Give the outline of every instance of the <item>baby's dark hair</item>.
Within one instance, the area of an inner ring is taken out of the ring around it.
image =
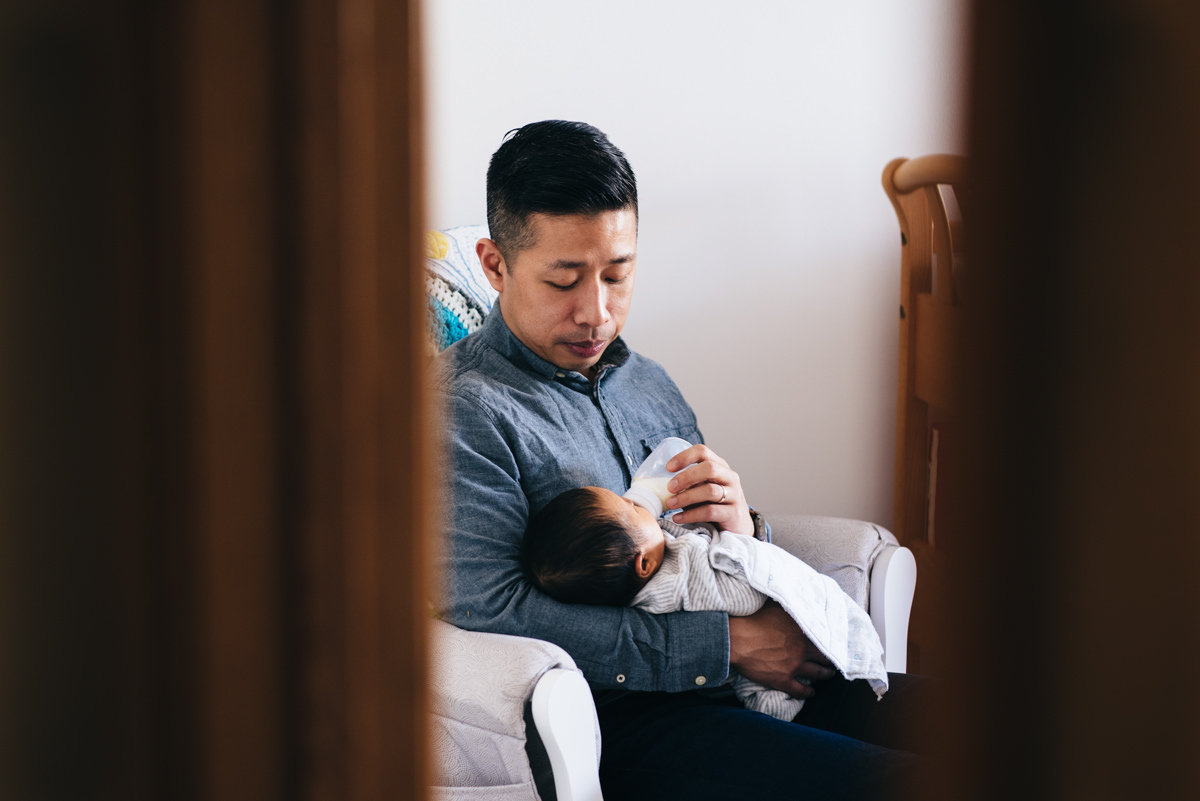
[[[531,519],[525,535],[522,550],[522,562],[533,583],[553,598],[568,603],[619,606],[628,605],[646,581],[637,575],[634,563],[639,548],[623,522],[602,505],[599,490],[593,487],[582,487],[563,492]]]

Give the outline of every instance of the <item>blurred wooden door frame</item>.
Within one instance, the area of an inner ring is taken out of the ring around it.
[[[299,161],[304,208],[298,210],[305,254],[304,325],[295,332],[304,339],[303,396],[308,400],[306,473],[297,484],[308,504],[305,522],[310,673],[306,676],[310,713],[305,763],[312,767],[307,797],[315,799],[421,798],[428,783],[425,686],[426,630],[434,500],[430,416],[423,375],[426,364],[423,271],[424,201],[420,2],[391,3],[380,0],[312,0],[304,5],[300,23]]]
[[[430,409],[424,394],[420,261],[423,239],[420,1],[346,0],[181,0],[165,3],[30,2],[13,3],[0,19],[0,364],[7,393],[0,407],[0,585],[0,651],[15,656],[0,667],[0,793],[5,797],[420,799],[427,784],[425,668],[431,497]]]
[[[1195,565],[1200,559],[1200,514],[1194,501],[1200,482],[1200,259],[1200,149],[1200,6],[1187,0],[1056,3],[1018,0],[1005,3],[973,2],[971,110],[970,317],[961,379],[969,428],[963,484],[971,495],[954,530],[964,532],[946,623],[955,649],[947,740],[958,772],[941,798],[1103,799],[1200,797],[1195,760],[1200,741],[1200,688],[1189,679],[1200,670],[1200,597],[1195,588]]]

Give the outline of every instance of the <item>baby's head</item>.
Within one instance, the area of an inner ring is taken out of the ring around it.
[[[522,560],[534,583],[547,594],[563,602],[618,606],[627,605],[661,565],[665,549],[665,539],[654,514],[605,488],[584,487],[566,491],[555,498],[530,521],[523,543]]]

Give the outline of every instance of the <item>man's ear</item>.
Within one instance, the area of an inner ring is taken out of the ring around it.
[[[509,272],[504,258],[495,242],[487,238],[481,238],[476,245],[476,252],[488,282],[497,292],[504,292],[504,281]]]

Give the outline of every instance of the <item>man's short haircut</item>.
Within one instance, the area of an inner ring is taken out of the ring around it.
[[[646,581],[636,574],[634,562],[638,549],[625,524],[601,504],[596,488],[583,487],[566,491],[555,498],[532,519],[526,532],[522,548],[522,561],[533,583],[549,596],[566,603],[621,606],[629,604]]]
[[[636,178],[625,156],[600,130],[586,123],[557,120],[549,120],[529,124],[509,132],[505,140],[492,157],[487,174],[487,220],[491,238],[509,262],[520,250],[534,246],[530,217],[533,213],[594,215],[604,212],[632,208],[636,218],[638,208]]]

